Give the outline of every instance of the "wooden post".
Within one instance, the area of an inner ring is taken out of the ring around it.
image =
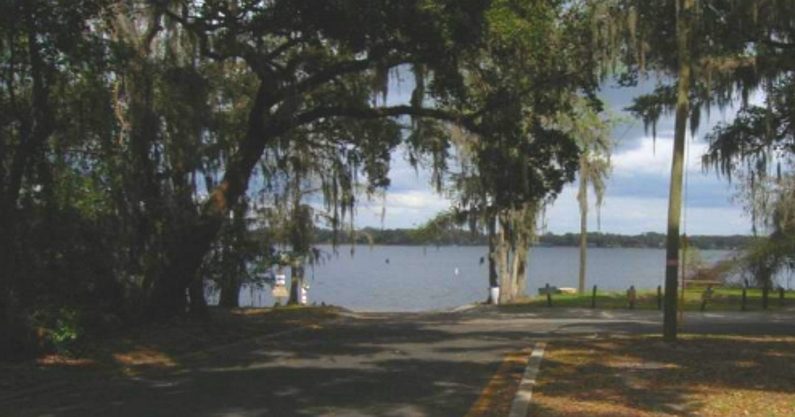
[[[702,293],[702,301],[700,309],[701,312],[704,312],[706,310],[707,304],[710,300],[712,295],[712,287],[708,286],[706,290]]]
[[[597,284],[593,286],[592,297],[591,307],[593,310],[596,306]]]
[[[746,282],[742,289],[741,304],[741,311],[746,311],[747,307],[746,308],[747,296],[747,282]]]
[[[550,285],[548,282],[545,287],[546,288],[547,306],[550,307],[552,306],[552,299]]]
[[[762,304],[763,309],[766,310],[768,309],[769,291],[769,285],[766,281],[763,285]]]
[[[658,310],[662,310],[663,304],[662,290],[662,286],[658,285],[657,290],[657,306]]]

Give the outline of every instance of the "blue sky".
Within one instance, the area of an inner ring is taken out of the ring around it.
[[[627,123],[617,126],[613,133],[618,145],[612,157],[613,169],[607,188],[601,218],[601,232],[632,234],[647,232],[664,232],[667,220],[667,203],[673,138],[673,118],[664,117],[658,125],[656,142],[644,132],[642,122],[626,115]],[[708,117],[702,117],[702,126],[693,138],[689,138],[687,162],[686,229],[688,234],[704,234],[721,235],[750,233],[750,220],[744,213],[740,204],[733,201],[734,187],[724,178],[718,178],[714,172],[703,172],[700,159],[707,146],[702,136],[719,122],[727,122],[733,120],[735,109],[722,110],[712,109]],[[450,207],[450,202],[432,189],[428,172],[421,170],[417,172],[405,160],[405,155],[399,151],[394,153],[391,173],[392,185],[387,192],[384,200],[378,199],[362,204],[357,212],[356,223],[358,227],[407,228],[421,224],[439,212]],[[546,230],[554,233],[579,232],[579,213],[576,197],[576,184],[569,184],[553,204],[545,211],[544,224]],[[648,82],[638,87],[630,88],[604,87],[600,95],[615,113],[621,113],[635,96],[651,89],[654,83]],[[411,91],[410,82],[393,82],[387,102],[403,102]],[[589,230],[597,230],[595,209],[589,219]],[[384,205],[387,211],[383,220],[381,215]]]

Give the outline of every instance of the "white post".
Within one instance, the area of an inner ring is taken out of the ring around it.
[[[500,288],[499,286],[493,286],[495,287],[490,287],[490,295],[491,303],[497,305],[495,304],[499,304]]]
[[[300,304],[302,305],[306,305],[308,301],[307,293],[307,289],[305,287],[301,286],[299,289],[300,300]]]

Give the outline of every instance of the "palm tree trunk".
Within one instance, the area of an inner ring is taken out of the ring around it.
[[[694,4],[695,0],[677,0],[676,30],[679,67],[673,156],[669,197],[667,237],[666,248],[666,265],[665,298],[663,330],[664,341],[672,342],[677,340],[677,301],[681,211],[682,207],[682,196],[684,161],[684,153],[686,129],[689,112],[689,94],[691,79],[691,57],[690,44]]]
[[[304,276],[304,266],[293,266],[291,276],[291,288],[288,303],[290,305],[301,304],[301,290],[303,286]]]
[[[580,230],[580,249],[579,268],[578,291],[581,295],[585,293],[586,279],[587,244],[587,216],[588,212],[587,197],[587,190],[588,182],[585,171],[585,163],[582,159],[580,170],[580,179],[578,199],[579,201],[581,219]]]

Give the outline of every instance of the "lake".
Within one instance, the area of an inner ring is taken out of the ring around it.
[[[487,261],[480,265],[480,259],[487,256],[487,247],[356,246],[352,256],[350,246],[339,246],[335,255],[332,246],[321,246],[327,259],[312,268],[307,268],[307,279],[310,286],[308,293],[309,302],[333,304],[358,311],[410,311],[443,310],[487,299]],[[640,289],[654,288],[663,284],[665,251],[661,249],[589,248],[587,287],[596,285],[605,290],[626,290],[631,284]],[[531,249],[528,274],[528,292],[533,295],[547,283],[559,287],[577,287],[579,249],[574,247],[539,247]],[[244,287],[240,295],[241,306],[272,306],[275,300],[270,295],[270,287]],[[700,252],[703,259],[711,264],[732,255],[729,251],[705,250]]]

